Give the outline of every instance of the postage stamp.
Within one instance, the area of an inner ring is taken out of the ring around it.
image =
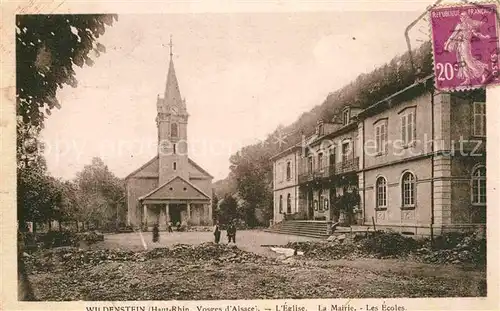
[[[499,70],[499,59],[497,6],[493,4],[474,4],[464,5],[459,4],[432,8],[430,12],[434,62],[435,85],[438,90],[447,91],[457,91],[485,87],[483,86],[500,83]]]

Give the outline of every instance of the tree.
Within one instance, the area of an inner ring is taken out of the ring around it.
[[[50,209],[55,207],[58,194],[53,192],[57,188],[47,176],[45,160],[43,158],[43,148],[38,139],[46,114],[50,116],[50,110],[60,106],[56,98],[56,90],[66,85],[77,86],[73,64],[81,67],[85,64],[91,66],[93,62],[89,55],[92,51],[97,56],[106,49],[96,40],[104,33],[105,25],[111,26],[117,15],[93,15],[16,15],[16,88],[17,120],[17,146],[16,150],[18,183],[18,219],[22,229],[25,220],[38,221],[44,221],[55,216]]]
[[[90,165],[84,166],[83,170],[77,174],[75,181],[79,193],[78,197],[79,204],[78,217],[98,228],[104,226],[109,227],[114,224],[116,225],[117,216],[125,198],[125,190],[123,181],[114,175],[100,158],[94,157]]]
[[[219,222],[222,224],[227,224],[232,220],[238,218],[237,205],[237,203],[233,196],[229,195],[227,195],[222,199],[220,200],[218,212],[217,213]]]
[[[84,15],[16,15],[16,60],[17,112],[24,123],[37,127],[42,126],[46,114],[50,115],[50,110],[60,105],[56,97],[56,90],[66,85],[77,86],[73,64],[83,68],[83,65],[92,66],[93,61],[89,55],[92,51],[96,56],[105,51],[105,47],[96,41],[105,31],[105,26],[113,25],[113,20],[117,20],[117,15],[99,14],[86,14]]]

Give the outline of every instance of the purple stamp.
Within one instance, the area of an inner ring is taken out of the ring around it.
[[[500,84],[499,74],[500,66],[499,59],[497,9],[496,5],[490,4],[461,5],[457,4],[444,7],[436,7],[430,10],[434,59],[435,86],[438,90],[449,91],[479,88],[489,84]]]

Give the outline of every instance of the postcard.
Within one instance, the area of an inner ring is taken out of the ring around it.
[[[2,12],[1,188],[2,310],[169,311],[400,311],[423,310],[498,310],[498,209],[487,205],[498,197],[496,117],[500,100],[499,2],[421,0],[393,2],[241,2],[223,1],[185,2],[74,1],[48,2],[4,2]]]

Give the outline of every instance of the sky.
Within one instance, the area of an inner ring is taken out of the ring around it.
[[[241,147],[263,139],[280,125],[287,125],[293,122],[303,113],[322,103],[327,95],[353,80],[360,74],[369,72],[407,50],[404,29],[423,12],[373,12],[238,13],[131,15],[120,15],[118,20],[99,40],[106,48],[106,52],[98,57],[92,67],[76,68],[77,88],[65,87],[56,93],[62,108],[53,112],[46,121],[42,134],[49,172],[56,177],[71,179],[98,155],[118,177],[124,177],[156,155],[156,96],[164,94],[169,58],[168,42],[171,34],[173,41],[173,57],[181,94],[185,98],[189,117],[188,130],[189,156],[218,180],[226,177],[229,171],[229,157]],[[412,41],[424,33],[413,34]]]

